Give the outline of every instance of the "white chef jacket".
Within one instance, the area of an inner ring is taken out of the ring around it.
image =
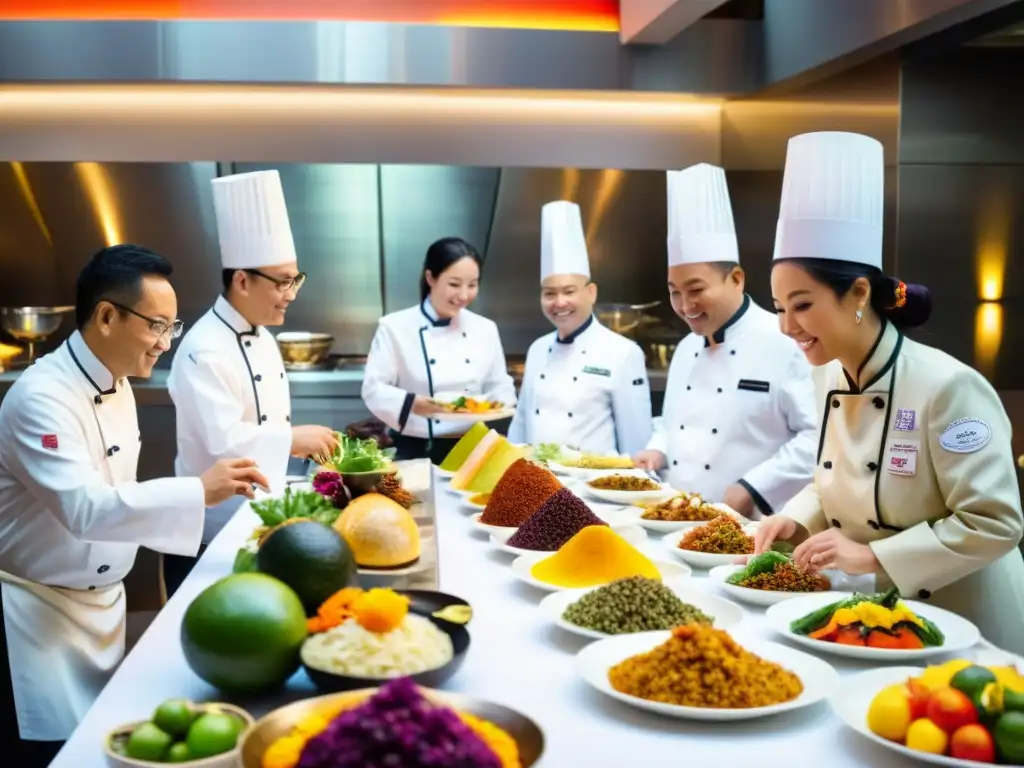
[[[76,331],[65,344],[37,361],[17,379],[0,405],[0,579],[3,591],[4,625],[21,737],[32,740],[66,740],[114,670],[124,652],[125,601],[121,583],[133,565],[139,545],[170,554],[194,555],[199,548],[206,494],[198,478],[162,479],[141,483],[135,482],[140,440],[134,396],[126,379],[115,381]]]
[[[583,451],[602,454],[635,454],[646,446],[652,435],[651,398],[644,353],[636,343],[604,327],[592,316],[576,332],[561,340],[555,331],[535,341],[528,351],[517,411],[509,431],[510,441],[527,444],[554,443],[576,447]]]
[[[712,502],[721,500],[727,487],[738,482],[749,491],[761,512],[771,515],[812,480],[817,440],[814,392],[810,366],[794,341],[780,333],[777,316],[758,307],[746,295],[738,312],[713,335],[714,345],[707,338],[690,333],[677,346],[668,372],[663,415],[647,448],[663,452],[667,461],[666,475],[670,485],[677,490],[698,493]]]
[[[514,381],[509,374],[497,324],[464,308],[451,320],[440,320],[428,299],[418,305],[380,318],[367,361],[361,395],[371,413],[392,429],[404,435],[423,439],[457,437],[467,431],[466,423],[434,419],[428,420],[411,413],[415,397],[457,392],[501,402],[511,408],[516,402]]]
[[[996,391],[978,372],[945,353],[903,337],[893,325],[887,324],[854,383],[837,360],[814,371],[821,434],[814,480],[781,511],[801,524],[804,534],[814,534],[833,527],[855,542],[870,545],[882,567],[879,588],[895,585],[905,597],[930,601],[974,621],[986,639],[1007,651],[1024,654],[1024,562],[1017,547],[1024,530],[1020,492],[1011,444],[1011,425]]]
[[[172,362],[168,383],[169,393],[176,407],[177,453],[175,469],[178,476],[199,476],[222,458],[252,458],[267,478],[272,489],[283,489],[292,445],[291,407],[289,384],[277,342],[265,327],[252,327],[222,295],[212,308],[183,337]],[[207,544],[226,523],[245,499],[235,497],[209,510],[202,541]]]

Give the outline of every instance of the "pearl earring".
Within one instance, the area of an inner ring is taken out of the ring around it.
[[[863,313],[862,309],[857,309],[855,315],[857,325],[858,324],[862,321]]]

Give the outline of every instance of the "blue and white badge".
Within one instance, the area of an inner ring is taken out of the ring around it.
[[[942,433],[939,438],[940,445],[947,451],[955,453],[969,453],[977,451],[987,445],[991,438],[991,429],[985,421],[975,417],[965,417],[952,422]]]

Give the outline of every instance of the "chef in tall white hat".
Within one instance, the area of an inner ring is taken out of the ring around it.
[[[755,549],[762,551],[778,538],[798,544],[793,556],[800,566],[875,575],[877,588],[897,587],[902,596],[940,605],[973,621],[987,640],[1018,654],[1024,651],[1024,564],[1018,547],[1024,527],[1016,468],[1011,450],[1011,425],[996,391],[976,370],[943,352],[905,338],[903,330],[924,324],[932,308],[927,290],[882,273],[884,164],[882,144],[871,138],[852,133],[824,132],[799,135],[789,141],[772,274],[772,291],[782,330],[799,344],[814,371],[820,427],[813,481],[774,518],[759,525]]]
[[[209,311],[184,336],[172,362],[167,386],[176,408],[177,445],[176,474],[190,476],[220,458],[251,456],[270,480],[273,491],[283,490],[289,457],[329,456],[338,444],[334,431],[324,426],[292,424],[289,384],[278,345],[267,327],[281,325],[306,276],[298,270],[296,252],[278,171],[261,171],[213,179],[212,187],[222,261],[223,291]],[[208,511],[202,544],[207,545],[240,505],[235,499]],[[164,568],[170,592],[187,573],[190,563],[166,558]]]
[[[775,316],[757,305],[747,296],[724,169],[701,163],[679,172],[668,172],[668,287],[673,309],[692,330],[676,348],[668,375],[663,412],[650,443],[635,458],[639,466],[665,472],[670,485],[679,490],[698,494],[709,502],[724,503],[749,518],[772,515],[809,482],[813,471],[816,425],[810,368],[796,344],[780,333]]]
[[[541,309],[556,330],[536,340],[528,350],[517,412],[509,431],[509,439],[523,444],[557,443],[593,453],[631,455],[645,446],[651,434],[651,400],[644,353],[636,343],[604,327],[592,314],[598,288],[591,279],[586,242],[579,205],[566,201],[556,201],[543,205],[541,219]]]

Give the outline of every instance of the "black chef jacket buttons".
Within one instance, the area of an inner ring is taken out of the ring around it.
[[[266,416],[268,415],[263,415],[260,417],[260,421],[262,422],[266,422],[268,417]]]
[[[471,362],[469,358],[466,358],[465,361],[466,364],[470,364],[470,362]]]
[[[921,599],[926,599],[930,598],[931,594],[927,589],[920,589],[917,596]]]
[[[874,462],[870,462],[866,465],[868,469],[873,472],[877,470],[878,468],[878,464]]]
[[[246,340],[245,345],[247,347],[251,347],[251,341]]]
[[[462,332],[462,336],[463,338],[467,338],[467,334],[466,332]]]
[[[832,519],[831,522],[832,526],[836,528],[841,528],[841,523],[836,519]]]
[[[97,570],[97,574],[101,574],[105,573],[110,570],[110,566],[108,565],[101,565]]]
[[[699,353],[697,352],[696,353],[695,351],[694,356],[696,359],[699,355]]]
[[[91,585],[87,587],[89,591],[93,591],[96,589],[95,585]]]
[[[833,399],[832,402],[832,407],[834,408],[838,408],[840,407],[840,403],[838,399]]]
[[[536,409],[535,411],[535,415],[539,415],[539,409]]]
[[[94,398],[94,403],[98,405],[102,404],[103,400],[101,395],[96,395]]]
[[[440,424],[440,420],[438,419],[434,419],[434,423],[436,424]]]
[[[687,385],[686,388],[687,391],[689,391],[691,390],[691,386],[689,385]]]
[[[710,466],[709,464],[705,464],[704,468],[706,469],[704,470],[710,470]]]
[[[432,358],[429,361],[430,365],[434,365],[436,364],[436,360]]]
[[[733,355],[737,354],[736,353],[736,351],[734,350],[730,350],[730,354]]]
[[[678,462],[677,460],[673,460],[672,463],[673,466],[678,466]]]
[[[119,446],[114,445],[109,448],[107,452],[107,456],[109,457],[114,455],[114,454],[120,450]]]
[[[822,466],[826,469],[831,469],[832,467],[832,462],[830,461],[825,461]]]
[[[280,373],[280,377],[282,380],[285,376],[285,373],[283,372]]]
[[[289,422],[290,424],[290,415],[286,415],[285,418],[286,422]]]
[[[869,527],[875,530],[879,530],[880,526],[877,522],[873,520],[869,520],[868,523]]]
[[[684,429],[684,425],[680,424],[679,427],[680,430],[682,430]]]
[[[573,382],[576,382],[578,379],[575,375],[573,378]]]
[[[569,419],[570,417],[571,419],[573,415],[570,411],[568,414]]]
[[[257,374],[254,378],[255,381],[257,382],[261,382],[262,380],[262,376],[259,374]]]
[[[540,374],[540,377],[542,380],[546,378],[545,374],[541,373],[543,374]]]
[[[718,432],[717,428],[712,428],[711,432],[713,433],[711,434],[717,434]]]
[[[874,397],[873,402],[874,406],[879,409],[883,409],[885,406],[885,401],[880,397]]]
[[[722,393],[723,391],[721,387],[720,387],[716,389],[718,393]]]

